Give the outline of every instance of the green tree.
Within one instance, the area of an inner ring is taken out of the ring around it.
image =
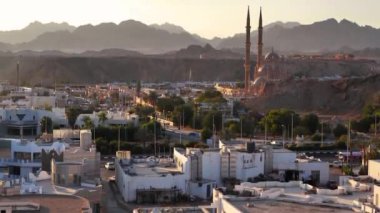
[[[304,135],[308,135],[310,134],[309,129],[303,126],[298,126],[294,128],[293,132],[294,136],[298,136],[296,135],[300,136]]]
[[[201,133],[201,137],[202,141],[206,141],[207,139],[211,138],[213,133],[212,132],[210,129],[206,128],[202,129]]]
[[[89,116],[85,116],[82,118],[83,124],[83,128],[86,129],[92,129],[94,126],[93,122]]]
[[[138,105],[135,109],[135,113],[139,116],[139,120],[143,123],[149,122],[150,121],[149,116],[152,116],[154,112],[154,108],[153,107],[145,106]]]
[[[41,127],[41,131],[47,132],[48,133],[52,133],[53,129],[52,119],[49,117],[45,116],[41,119],[40,123]]]
[[[204,117],[202,122],[203,128],[206,128],[212,130],[214,126],[216,131],[220,131],[222,126],[222,113],[218,111],[209,111]]]
[[[154,137],[154,123],[156,126],[156,137],[159,137],[161,135],[162,127],[160,123],[156,121],[155,123],[153,120],[149,122],[142,125],[141,128],[146,129],[148,133],[153,135]]]
[[[353,121],[351,125],[352,125],[352,129],[356,131],[368,133],[371,127],[372,121],[373,120],[369,118],[371,117],[366,117],[362,119],[361,119],[358,121]]]
[[[108,118],[107,117],[107,113],[103,111],[99,112],[97,116],[98,116],[99,121],[103,126],[105,122]]]
[[[199,102],[216,103],[225,103],[226,101],[223,96],[220,92],[214,89],[209,89],[207,90],[196,98],[196,102],[201,103]]]
[[[69,125],[73,128],[75,124],[76,118],[77,120],[78,115],[82,113],[82,110],[80,108],[76,107],[69,107],[65,109],[66,116],[68,120]]]
[[[260,124],[263,130],[265,127],[265,122],[266,124],[269,132],[273,134],[282,134],[283,128],[283,126],[288,127],[287,129],[290,130],[291,125],[292,121],[292,114],[293,116],[293,125],[294,127],[298,125],[300,121],[299,115],[297,114],[293,111],[286,109],[280,108],[282,109],[274,109],[270,111],[260,120]]]
[[[315,114],[311,113],[306,115],[301,119],[301,125],[305,127],[309,130],[310,134],[314,134],[318,128],[320,124],[319,121],[319,117]]]
[[[140,97],[141,89],[141,82],[142,81],[138,80],[136,86],[136,93],[138,97]]]
[[[174,109],[173,116],[173,122],[177,125],[179,125],[179,121],[181,120],[181,125],[183,124],[186,126],[190,126],[192,125],[194,113],[193,108],[192,106],[188,104],[183,104],[185,105],[180,105],[175,107]]]
[[[110,153],[109,149],[109,145],[108,141],[103,138],[97,138],[95,141],[97,151],[98,151],[102,154],[108,154]]]
[[[334,136],[337,138],[341,137],[343,135],[347,134],[348,130],[347,129],[344,125],[340,124],[338,124],[333,130]]]
[[[158,95],[155,91],[151,91],[148,95],[147,100],[148,98],[148,102],[154,106],[156,105],[158,99]]]
[[[165,113],[172,112],[173,112],[175,107],[178,106],[180,106],[186,103],[184,101],[181,97],[175,96],[170,96],[172,97],[160,98],[157,101],[157,110],[163,112],[165,111]]]

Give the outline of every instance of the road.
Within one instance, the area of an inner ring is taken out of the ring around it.
[[[168,128],[168,126],[165,130],[165,134],[168,136],[169,136],[174,139],[190,141],[200,141],[200,133],[197,132],[193,130],[182,130],[184,129],[179,130],[175,127],[172,127]]]
[[[111,177],[115,175],[115,171],[113,170],[108,170],[104,168],[104,163],[105,165],[106,161],[102,161],[101,164],[101,175],[103,187],[102,197],[102,201],[101,206],[102,206],[101,211],[103,213],[122,213],[126,212],[126,210],[120,207],[116,201],[116,199],[114,194],[110,187],[108,180]]]

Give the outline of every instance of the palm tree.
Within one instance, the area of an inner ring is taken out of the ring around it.
[[[158,98],[158,94],[155,92],[153,91],[149,93],[148,98],[149,103],[153,105],[154,106],[155,106]]]
[[[106,112],[102,111],[103,112],[99,112],[98,115],[99,122],[103,125],[104,125],[105,121],[108,119],[107,116]]]
[[[41,127],[41,131],[43,131],[47,133],[51,133],[52,131],[52,119],[49,117],[45,116],[41,119],[40,123]]]
[[[85,116],[82,118],[83,124],[84,122],[83,127],[85,129],[91,129],[95,126],[94,125],[90,117],[89,116]]]

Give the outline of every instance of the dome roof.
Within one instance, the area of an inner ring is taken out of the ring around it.
[[[258,69],[258,73],[261,73],[269,71],[269,67],[264,64],[265,65],[263,65]]]
[[[280,59],[279,55],[272,50],[271,52],[266,54],[265,58],[265,62],[277,61],[281,60]]]
[[[253,86],[265,86],[266,82],[266,81],[263,77],[259,77],[253,82]]]

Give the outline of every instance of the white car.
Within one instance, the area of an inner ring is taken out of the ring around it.
[[[114,170],[115,168],[114,162],[108,162],[105,164],[105,168],[109,170]]]
[[[334,162],[330,163],[330,167],[333,167],[340,168],[345,164],[341,161],[332,161]]]

